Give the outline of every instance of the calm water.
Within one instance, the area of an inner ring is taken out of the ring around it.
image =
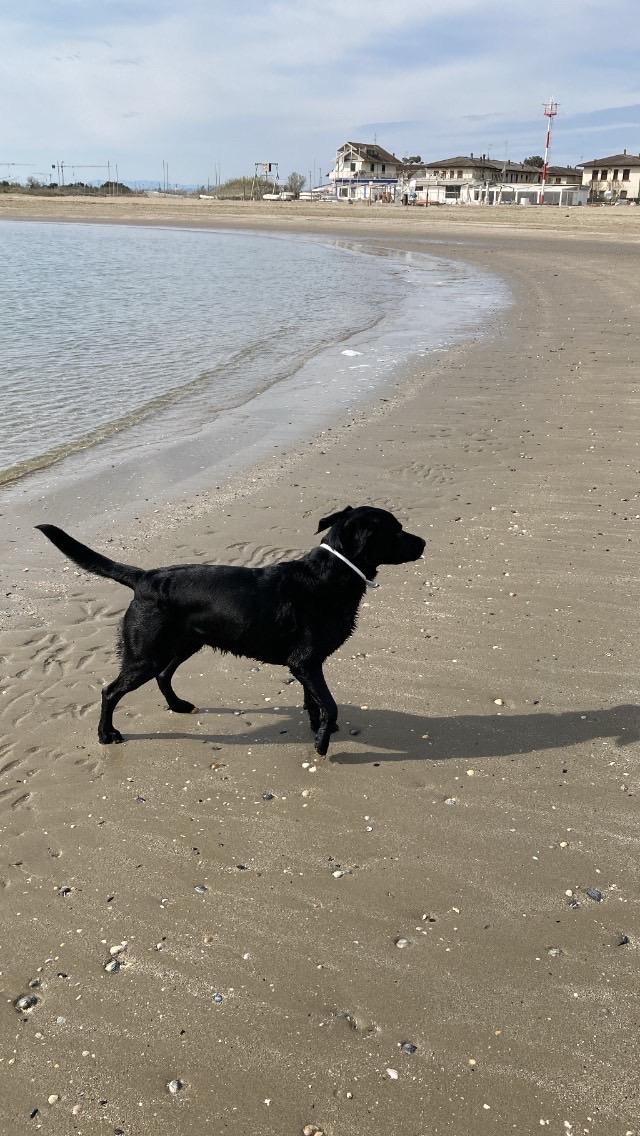
[[[506,303],[505,291],[495,278],[434,256],[402,256],[339,242],[200,230],[3,222],[0,226],[0,483],[45,467],[69,453],[111,440],[121,452],[142,442],[189,435],[228,408],[248,401],[256,393],[304,368],[312,374],[314,361],[333,368],[331,376],[343,391],[367,391],[405,357],[445,345],[481,327],[487,315]]]

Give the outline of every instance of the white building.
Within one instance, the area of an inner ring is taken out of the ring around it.
[[[327,175],[338,200],[351,201],[394,201],[401,163],[396,157],[375,143],[347,142],[338,149],[334,163],[334,169]]]
[[[629,155],[625,149],[623,153],[587,162],[581,164],[583,185],[588,189],[589,201],[598,202],[631,200],[640,198],[640,156]]]
[[[419,205],[440,204],[483,205],[540,204],[542,170],[535,166],[507,161],[498,162],[481,155],[478,159],[471,155],[452,158],[426,164],[419,169],[405,173],[399,189],[401,200]],[[549,169],[543,203],[551,205],[580,205],[586,203],[588,195],[581,186],[581,172],[568,168],[554,167]]]

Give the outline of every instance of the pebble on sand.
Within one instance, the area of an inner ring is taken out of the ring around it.
[[[19,1013],[31,1013],[40,1000],[34,995],[21,995],[14,1001],[14,1008]]]
[[[170,1094],[174,1095],[180,1092],[184,1087],[184,1082],[177,1078],[175,1078],[168,1082],[166,1088]]]

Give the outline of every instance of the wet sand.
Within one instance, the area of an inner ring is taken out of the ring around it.
[[[95,741],[100,686],[114,674],[116,627],[129,593],[78,571],[24,528],[3,578],[2,758],[0,762],[1,1014],[0,1055],[3,1131],[166,1133],[300,1133],[310,1124],[333,1136],[562,1132],[621,1134],[638,1132],[638,761],[640,753],[635,551],[640,517],[638,359],[639,210],[376,210],[338,207],[214,207],[207,203],[52,203],[0,197],[0,216],[37,216],[164,223],[249,225],[369,235],[391,247],[418,248],[489,268],[508,280],[515,301],[492,338],[419,361],[388,397],[205,492],[159,511],[147,503],[100,535],[70,487],[78,534],[114,557],[145,565],[200,560],[257,565],[309,548],[319,517],[345,503],[387,506],[429,540],[424,563],[380,570],[380,589],[367,595],[357,632],[325,667],[342,721],[325,763],[315,760],[296,685],[279,669],[203,652],[180,669],[175,688],[202,708],[196,716],[172,716],[151,684],[125,699],[115,715],[127,744],[104,749]],[[39,998],[30,1014],[17,1013],[12,1002],[23,994]],[[3,518],[7,541],[17,540],[13,505]],[[125,942],[118,969],[106,971],[111,949]]]

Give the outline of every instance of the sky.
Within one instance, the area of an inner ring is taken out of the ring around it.
[[[325,180],[338,147],[347,141],[376,142],[399,157],[418,155],[429,162],[472,152],[515,161],[544,152],[546,125],[542,106],[553,97],[559,105],[553,129],[551,163],[571,165],[623,151],[640,154],[640,0],[376,0],[46,0],[4,0],[0,6],[0,178],[55,180],[62,161],[67,182],[106,180],[107,170],[129,184],[148,181],[196,186],[254,173],[255,162],[277,162],[282,181],[294,170],[315,181]]]

